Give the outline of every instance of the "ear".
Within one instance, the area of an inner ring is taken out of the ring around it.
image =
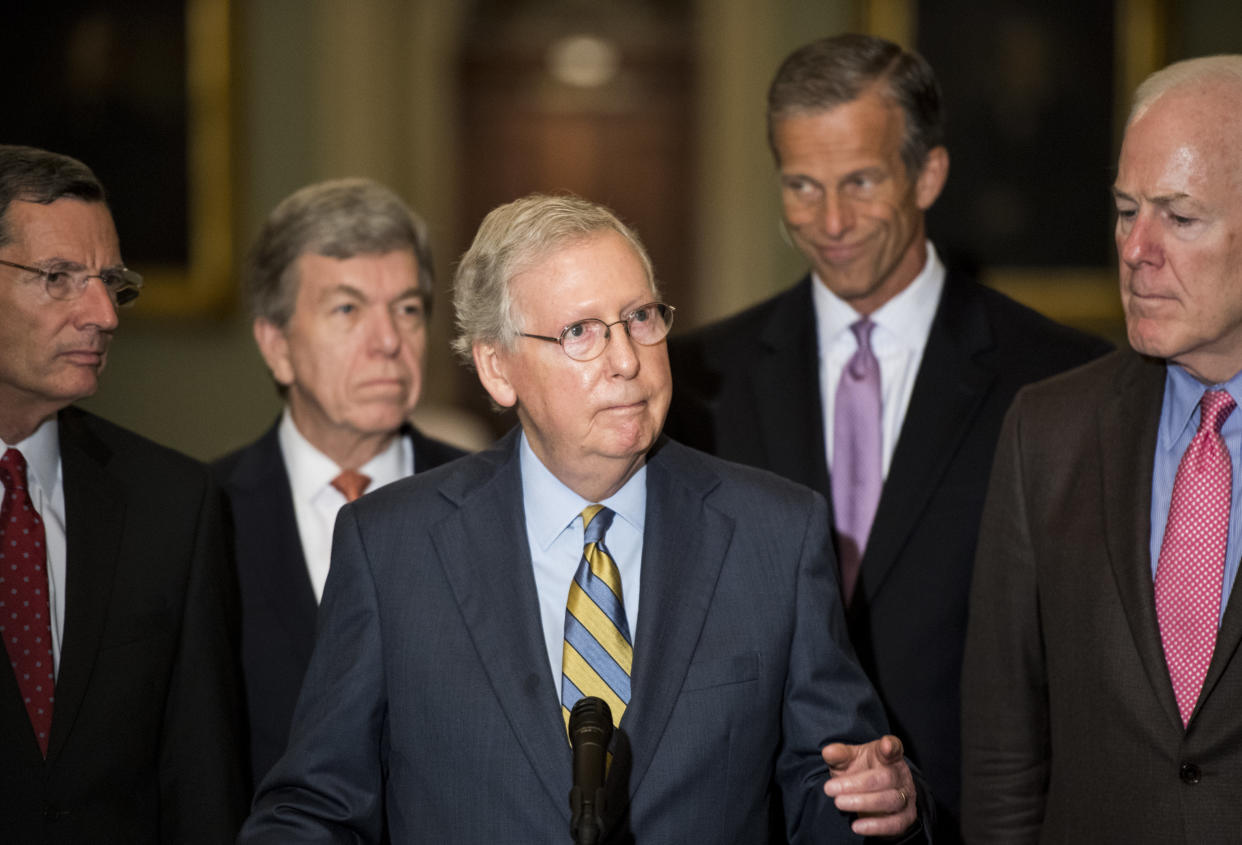
[[[506,355],[493,344],[480,342],[473,345],[472,350],[473,361],[481,383],[496,404],[505,408],[513,407],[517,401],[516,391],[508,377],[508,360]]]
[[[289,345],[284,330],[264,318],[260,317],[253,321],[253,334],[259,350],[274,378],[280,385],[289,386],[294,382],[294,372],[289,353]]]
[[[916,182],[916,201],[919,209],[925,211],[929,209],[937,199],[945,184],[949,170],[949,156],[946,148],[942,146],[937,146],[928,153],[926,160]]]

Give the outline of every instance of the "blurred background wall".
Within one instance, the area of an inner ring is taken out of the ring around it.
[[[429,221],[437,254],[437,293],[420,423],[445,437],[477,442],[496,430],[480,389],[449,354],[451,269],[488,208],[533,190],[570,190],[614,206],[646,240],[681,330],[730,313],[793,283],[806,268],[780,231],[778,198],[764,126],[765,87],[784,54],[815,37],[851,30],[874,31],[920,49],[938,70],[949,106],[950,188],[929,218],[933,236],[957,262],[975,266],[989,281],[1056,317],[1119,339],[1108,191],[1126,95],[1144,73],[1178,57],[1242,50],[1242,5],[1230,0],[1051,0],[1042,3],[999,0],[249,0],[51,0],[10,15],[0,43],[10,57],[3,142],[40,144],[84,159],[109,187],[127,262],[151,279],[137,308],[124,313],[100,392],[86,406],[161,442],[207,460],[256,437],[280,408],[235,290],[237,266],[268,211],[289,192],[313,180],[361,174],[387,182]]]

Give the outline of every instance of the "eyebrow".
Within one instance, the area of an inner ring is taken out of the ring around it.
[[[1176,192],[1147,198],[1148,202],[1161,207],[1166,207],[1177,201],[1185,200],[1196,201],[1191,195],[1184,192]],[[1111,190],[1114,199],[1119,199],[1134,202],[1138,202],[1139,200],[1114,186]]]
[[[340,293],[362,301],[370,301],[369,297],[361,290],[354,286],[346,283],[339,283],[323,292],[322,299],[327,299]],[[416,287],[409,287],[389,301],[394,302],[415,297],[421,301],[426,301],[426,292]]]

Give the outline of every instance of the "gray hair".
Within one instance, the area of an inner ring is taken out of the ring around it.
[[[1158,99],[1174,89],[1191,84],[1201,84],[1215,81],[1232,84],[1242,93],[1242,55],[1226,54],[1188,59],[1174,63],[1149,75],[1136,89],[1127,121],[1127,126]]]
[[[244,264],[243,285],[253,315],[283,328],[293,315],[298,289],[296,262],[302,254],[315,254],[344,260],[360,255],[379,255],[401,250],[412,250],[418,265],[418,287],[426,308],[430,311],[434,273],[431,250],[426,225],[392,190],[370,179],[355,178],[325,181],[304,187],[282,200],[267,218]]]
[[[515,314],[510,287],[512,279],[560,247],[582,242],[599,233],[610,231],[618,233],[632,246],[643,267],[652,292],[658,298],[658,291],[650,259],[637,234],[605,206],[574,196],[533,194],[493,209],[483,220],[472,244],[459,262],[454,281],[454,303],[458,335],[451,345],[466,366],[473,366],[472,348],[477,342],[493,343],[510,350],[520,330],[519,316]]]
[[[903,111],[905,131],[901,151],[903,163],[912,178],[921,172],[930,150],[944,144],[945,120],[940,87],[931,68],[920,55],[882,38],[857,34],[844,34],[815,41],[796,50],[784,60],[770,86],[768,96],[767,128],[769,144],[779,164],[779,156],[774,137],[775,125],[784,119],[823,111],[854,101],[873,85],[884,84],[887,93]]]
[[[69,197],[88,202],[105,202],[105,191],[95,175],[85,164],[71,157],[28,146],[0,145],[0,247],[9,244],[15,237],[7,221],[7,212],[12,202],[22,201],[48,205],[62,198]]]

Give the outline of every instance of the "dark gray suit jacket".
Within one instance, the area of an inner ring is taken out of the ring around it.
[[[487,451],[381,489],[342,510],[315,650],[295,717],[289,750],[263,783],[241,842],[376,842],[386,816],[393,843],[568,841],[571,756],[544,642],[526,532],[516,432]],[[648,457],[646,526],[631,700],[620,725],[609,780],[608,842],[766,842],[775,796],[796,842],[849,841],[848,821],[821,792],[828,773],[818,751],[828,741],[865,742],[885,732],[883,712],[848,645],[827,538],[826,508],[822,497],[774,476],[723,462],[664,439]]]
[[[228,497],[242,603],[242,655],[249,722],[250,760],[253,783],[257,784],[285,750],[293,711],[314,643],[317,605],[305,562],[287,473],[279,443],[277,421],[260,439],[214,462],[212,469]],[[429,469],[466,454],[461,450],[423,435],[411,426],[402,431],[412,442],[416,471]]]
[[[67,547],[64,632],[47,760],[41,755],[8,660],[0,668],[0,840],[15,843],[228,843],[235,837],[246,805],[240,681],[237,663],[236,588],[221,519],[221,497],[204,466],[83,411],[67,407],[58,417],[66,515]]]
[[[1005,411],[1019,387],[1091,360],[1109,349],[1106,343],[1060,325],[950,270],[932,326],[862,563],[859,585],[849,611],[849,632],[860,660],[881,695],[893,728],[929,781],[937,802],[936,842],[949,843],[958,840],[960,668],[978,523],[995,445]],[[831,499],[823,432],[812,281],[809,276],[795,287],[738,315],[669,343],[675,391],[666,431],[678,440],[725,458],[764,468],[809,486]]]
[[[1242,673],[1237,649],[1242,639],[1242,584],[1232,590],[1200,701],[1185,731],[1178,713],[1159,638],[1149,546],[1152,473],[1165,375],[1165,364],[1125,351],[1020,393],[1006,421],[997,455],[979,544],[964,673],[964,827],[971,842],[1037,842],[1198,843],[1237,841],[1242,834]]]

